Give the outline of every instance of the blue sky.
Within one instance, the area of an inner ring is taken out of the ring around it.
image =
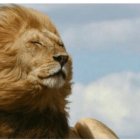
[[[140,113],[139,109],[140,103],[140,61],[140,5],[138,4],[89,4],[43,4],[26,4],[25,6],[32,7],[48,14],[57,27],[61,35],[65,45],[68,51],[71,55],[73,59],[73,82],[75,83],[73,86],[73,93],[70,99],[72,103],[70,105],[70,124],[73,125],[79,119],[85,117],[90,117],[95,118],[105,123],[117,133],[120,138],[140,138],[139,129],[140,131]]]

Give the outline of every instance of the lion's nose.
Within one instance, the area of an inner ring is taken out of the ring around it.
[[[68,60],[68,55],[64,54],[57,54],[53,56],[54,60],[59,62],[62,68],[67,62]]]

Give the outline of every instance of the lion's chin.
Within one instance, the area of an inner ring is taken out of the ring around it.
[[[63,77],[61,76],[52,76],[54,77],[45,78],[47,79],[42,79],[42,85],[45,86],[49,88],[60,88],[64,85],[65,81]]]

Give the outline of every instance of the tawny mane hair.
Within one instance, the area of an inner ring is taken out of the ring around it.
[[[69,72],[67,77],[63,86],[59,88],[49,88],[42,86],[36,81],[34,81],[28,78],[28,74],[30,73],[30,68],[27,67],[26,63],[23,63],[23,60],[27,59],[26,56],[22,56],[25,52],[21,49],[24,45],[20,38],[24,39],[27,37],[22,37],[23,34],[25,34],[27,30],[34,29],[40,31],[45,28],[49,32],[54,34],[54,40],[60,37],[55,27],[47,16],[35,10],[13,5],[14,6],[6,6],[0,8],[0,115],[0,138],[62,138],[66,136],[68,132],[68,128],[66,106],[67,101],[66,98],[71,92],[71,79],[72,75],[71,68],[71,62],[69,58],[68,64]],[[31,121],[33,124],[30,127],[29,125]],[[34,118],[38,116],[38,121]],[[61,49],[57,48],[57,52]],[[30,63],[30,59],[26,61]],[[49,35],[53,38],[52,34]],[[37,58],[38,54],[34,57]],[[33,118],[35,122],[32,122]],[[50,52],[49,56],[52,54]],[[50,126],[51,130],[49,131]]]

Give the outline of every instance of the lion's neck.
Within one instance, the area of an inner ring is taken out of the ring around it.
[[[41,112],[45,110],[46,108],[50,108],[55,111],[65,112],[65,108],[67,103],[66,97],[70,94],[70,86],[66,86],[65,88],[59,89],[43,89],[35,88],[29,85],[27,86],[21,86],[24,85],[19,83],[17,86],[13,84],[14,85],[10,86],[8,90],[2,90],[1,89],[0,94],[3,95],[3,98],[0,98],[0,110],[3,109],[8,111],[11,110],[18,110],[27,109],[27,113],[29,111],[37,110]]]
[[[11,90],[6,91],[6,95],[4,92],[5,97],[7,100],[7,102],[5,102],[4,98],[1,98],[0,107],[0,138],[65,138],[68,133],[68,127],[67,114],[65,110],[66,104],[67,103],[66,98],[70,93],[70,86],[68,86],[62,89],[56,89],[48,90],[50,89],[45,89],[38,91],[30,90],[24,91],[24,87],[23,90],[13,90],[14,88]],[[19,85],[20,89],[22,88]],[[1,104],[4,103],[6,104]],[[4,110],[6,111],[1,111]]]
[[[44,89],[39,92],[40,93],[35,93],[35,94],[32,98],[29,104],[31,108],[31,110],[39,110],[41,112],[44,110],[46,110],[46,108],[49,108],[54,111],[65,112],[65,108],[66,108],[67,101],[66,99],[68,95],[67,94],[65,90],[57,89],[46,89],[44,90]]]

